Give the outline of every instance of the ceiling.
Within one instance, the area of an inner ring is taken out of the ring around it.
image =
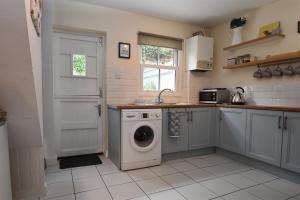
[[[183,22],[196,24],[209,27],[216,25],[231,19],[231,18],[239,16],[247,11],[251,10],[272,2],[277,0],[76,0],[78,1],[96,4],[104,6],[128,11],[132,12],[161,18],[165,19],[178,21]]]

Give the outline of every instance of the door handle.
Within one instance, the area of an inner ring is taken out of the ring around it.
[[[279,116],[278,119],[278,129],[281,129],[282,128],[281,125],[282,116]]]
[[[288,117],[284,117],[284,127],[283,125],[285,131],[286,129],[287,131],[287,123]]]
[[[101,117],[102,109],[102,108],[101,104],[96,105],[94,106],[97,107],[98,112],[98,116]]]

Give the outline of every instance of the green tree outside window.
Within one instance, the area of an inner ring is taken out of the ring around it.
[[[86,57],[85,55],[73,54],[73,75],[76,76],[86,76]]]

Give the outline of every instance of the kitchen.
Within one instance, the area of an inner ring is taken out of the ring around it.
[[[23,15],[11,17],[19,24],[19,31],[13,31],[13,26],[8,26],[6,18],[1,19],[4,25],[2,43],[21,44],[10,46],[2,58],[6,73],[0,76],[0,87],[2,92],[0,96],[1,116],[0,121],[7,121],[2,133],[9,149],[10,164],[11,184],[6,175],[0,185],[12,185],[11,199],[84,200],[111,199],[117,200],[136,199],[189,199],[217,200],[258,199],[269,200],[300,199],[300,161],[299,157],[300,105],[300,60],[299,45],[300,29],[299,16],[300,2],[296,0],[284,0],[244,1],[236,0],[212,2],[204,0],[171,3],[155,1],[151,2],[108,0],[68,0],[62,1],[42,0],[41,9],[40,27],[32,9],[32,2],[28,0],[13,3],[5,0],[5,16],[13,15],[14,11]],[[16,68],[22,64],[10,59],[16,52],[24,56],[24,74],[20,80],[11,77],[19,77]],[[20,93],[22,86],[19,80],[29,81],[25,91]],[[8,199],[5,193],[0,188],[0,199]],[[24,37],[10,34],[23,31]],[[6,166],[0,166],[0,170],[8,170]],[[2,158],[7,160],[7,153]]]

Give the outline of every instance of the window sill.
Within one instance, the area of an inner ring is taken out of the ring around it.
[[[139,97],[156,97],[158,96],[160,91],[154,92],[141,91],[138,93]],[[182,97],[182,93],[178,91],[174,92],[163,93],[164,98],[165,97]]]

